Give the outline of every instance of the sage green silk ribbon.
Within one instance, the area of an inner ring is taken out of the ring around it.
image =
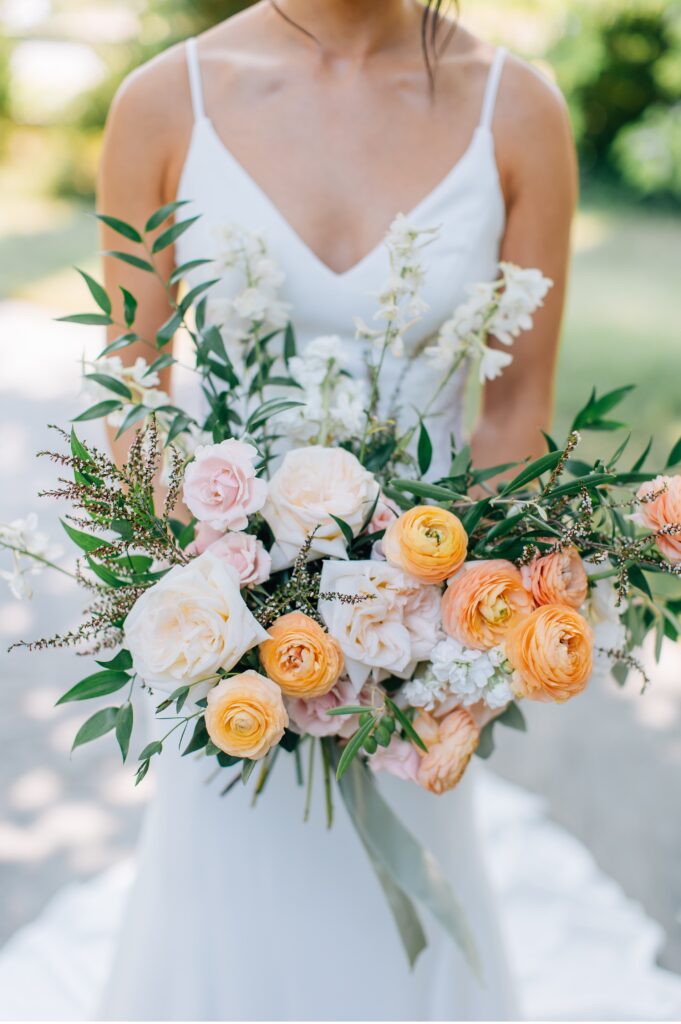
[[[426,946],[425,934],[412,901],[417,902],[431,913],[459,947],[476,976],[482,981],[482,968],[479,953],[465,913],[457,900],[432,853],[423,847],[399,819],[381,796],[369,769],[355,759],[340,780],[339,788],[350,817],[368,853],[386,895],[411,965]]]

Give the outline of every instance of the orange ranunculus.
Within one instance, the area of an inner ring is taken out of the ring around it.
[[[428,748],[428,752],[422,755],[418,771],[418,783],[433,793],[440,794],[455,787],[461,779],[470,760],[478,745],[480,731],[471,714],[466,708],[458,707],[443,719],[439,721],[426,712],[422,712],[414,719],[414,727]]]
[[[232,756],[255,760],[261,759],[282,738],[288,719],[280,687],[252,669],[228,678],[224,679],[208,692],[205,716],[206,729],[213,743],[222,751]]]
[[[681,532],[677,531],[681,523],[681,475],[669,476],[658,475],[655,479],[643,484],[640,488],[637,495],[640,501],[639,511],[632,516],[633,520],[657,533],[656,544],[661,554],[671,563],[681,563]],[[666,529],[671,531],[667,534],[659,532]],[[653,500],[645,500],[649,495]]]
[[[446,510],[436,506],[420,505],[413,508],[389,524],[382,542],[382,549],[388,562],[426,583],[440,583],[457,571],[466,559],[468,537],[458,517]]]
[[[569,606],[554,604],[540,606],[512,630],[506,642],[506,654],[515,671],[512,686],[516,696],[542,701],[562,702],[584,691],[592,672],[593,633],[585,618]]]
[[[444,631],[466,646],[480,650],[489,649],[500,644],[510,629],[521,618],[528,615],[533,607],[532,599],[523,584],[520,572],[511,562],[501,559],[467,562],[449,584],[442,598],[442,618]]]
[[[275,681],[287,696],[306,700],[324,695],[330,691],[339,679],[343,669],[343,655],[338,641],[332,637],[312,618],[301,612],[295,611],[284,615],[275,621],[268,631],[270,639],[263,642],[259,648],[261,662],[269,678]]]
[[[524,584],[531,593],[537,605],[554,604],[565,604],[578,609],[586,599],[588,591],[588,577],[577,548],[570,547],[541,556],[537,556],[527,565],[522,567],[521,573]]]

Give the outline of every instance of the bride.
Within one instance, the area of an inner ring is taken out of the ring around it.
[[[200,219],[178,242],[175,263],[211,256],[219,227],[234,224],[261,232],[286,276],[282,297],[292,305],[300,346],[318,335],[340,335],[350,357],[361,366],[361,343],[354,338],[353,315],[371,315],[373,299],[387,273],[384,233],[399,211],[419,229],[440,229],[425,252],[427,313],[414,330],[402,397],[417,396],[432,372],[417,353],[462,299],[469,283],[494,278],[500,258],[540,269],[556,286],[502,378],[486,386],[472,445],[476,465],[493,465],[526,457],[542,449],[540,429],[549,423],[553,371],[564,298],[570,227],[576,192],[575,160],[565,108],[555,89],[525,64],[466,32],[438,0],[423,7],[414,0],[265,0],[141,68],[122,86],[109,119],[100,183],[99,210],[137,224],[162,204],[180,197]],[[304,824],[299,790],[288,765],[279,766],[254,814],[245,787],[220,800],[221,782],[207,778],[206,764],[177,756],[164,758],[157,771],[157,793],[144,828],[138,867],[99,1016],[119,1020],[339,1020],[518,1019],[476,834],[473,772],[456,790],[438,798],[392,778],[380,781],[383,795],[439,861],[466,911],[484,962],[479,979],[435,921],[427,922],[429,947],[410,973],[380,887],[343,807],[330,833],[318,807]],[[137,330],[150,337],[167,317],[167,296],[153,277],[115,260],[105,268],[110,295],[123,285],[141,300]],[[444,413],[433,425],[435,475],[447,472],[450,434],[462,438],[463,375],[452,382]]]

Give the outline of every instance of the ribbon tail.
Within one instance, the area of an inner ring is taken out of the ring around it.
[[[382,797],[368,768],[355,759],[340,781],[339,786],[345,805],[377,871],[403,939],[408,933],[410,945],[405,947],[412,963],[412,951],[416,949],[415,917],[423,941],[423,930],[413,906],[413,901],[428,909],[461,950],[473,972],[482,980],[482,966],[476,943],[466,915],[433,855],[423,846],[402,823]],[[391,890],[385,889],[384,876],[390,880]],[[403,919],[397,915],[404,910],[408,914]],[[397,902],[393,902],[395,889],[399,894]]]

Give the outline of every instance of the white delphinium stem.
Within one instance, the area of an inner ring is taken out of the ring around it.
[[[124,403],[123,408],[115,410],[107,416],[107,422],[114,427],[120,427],[132,406],[142,405],[151,411],[170,402],[168,395],[158,387],[160,380],[158,373],[150,370],[146,359],[138,357],[133,364],[125,365],[119,356],[108,356],[92,361],[83,360],[82,366],[83,374],[84,392],[93,403],[105,400],[117,400]],[[116,381],[127,389],[128,395],[122,394],[109,388],[104,384],[89,378],[92,373]],[[168,427],[167,423],[161,423],[161,427]]]
[[[0,546],[11,553],[13,565],[12,571],[0,570],[0,578],[7,582],[11,592],[18,599],[32,597],[32,591],[27,576],[38,574],[43,568],[48,567],[75,579],[72,573],[55,564],[54,560],[62,553],[58,546],[50,544],[46,535],[38,530],[38,521],[34,513],[24,519],[18,519],[8,523],[0,523]]]
[[[377,297],[379,305],[373,317],[374,321],[385,321],[384,329],[371,328],[360,318],[355,318],[356,334],[359,339],[370,340],[380,353],[375,364],[369,363],[371,389],[364,433],[361,444],[360,459],[365,453],[367,440],[378,404],[380,375],[388,352],[400,359],[404,353],[404,337],[409,328],[419,321],[428,308],[420,294],[425,274],[419,251],[437,238],[439,228],[420,230],[413,227],[403,215],[399,214],[389,228],[385,241],[389,256],[390,276]]]

